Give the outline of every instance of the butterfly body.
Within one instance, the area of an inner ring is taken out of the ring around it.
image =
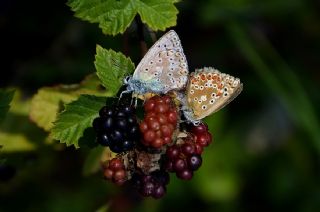
[[[128,86],[127,90],[132,91],[139,94],[143,94],[149,92],[157,93],[162,94],[166,93],[171,90],[177,90],[181,89],[185,87],[188,79],[188,67],[187,63],[178,35],[172,30],[171,30],[159,39],[150,49],[146,54],[137,67],[131,79],[127,82]]]
[[[187,110],[185,110],[185,115],[187,119],[193,122],[202,119],[207,116],[221,109],[238,96],[241,91],[243,86],[239,79],[229,75],[220,72],[213,68],[209,67],[207,68],[199,69],[194,72],[190,74],[185,97],[185,103]]]

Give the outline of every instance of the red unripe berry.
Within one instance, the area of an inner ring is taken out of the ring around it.
[[[150,144],[155,148],[160,148],[164,143],[163,139],[161,138],[157,138]]]
[[[171,102],[171,97],[169,96],[163,96],[162,99],[163,100],[165,104],[169,105]]]
[[[173,124],[176,124],[177,122],[177,113],[174,111],[170,111],[167,115],[168,121]]]
[[[148,142],[149,143],[153,141],[156,137],[156,133],[152,130],[147,130],[144,134],[144,141]]]
[[[116,180],[117,181],[125,179],[126,175],[125,170],[123,169],[119,170],[117,170],[116,173],[115,171],[113,176],[114,180]]]
[[[174,159],[178,157],[180,153],[180,152],[179,148],[175,145],[168,147],[166,153],[167,157],[171,159]]]
[[[145,103],[144,108],[145,111],[152,111],[153,110],[155,105],[155,102],[152,98],[150,99]]]
[[[208,126],[204,123],[202,123],[197,126],[192,127],[191,132],[194,134],[198,135],[204,133],[206,133],[208,130]]]
[[[158,114],[157,118],[160,124],[166,124],[168,121],[167,117],[163,114]]]
[[[171,137],[164,137],[163,140],[164,140],[164,144],[169,144],[171,141]]]
[[[156,104],[164,103],[164,100],[161,98],[163,97],[157,96],[156,95],[155,100]]]
[[[190,170],[186,169],[179,172],[176,172],[177,177],[183,180],[188,180],[192,179],[193,175],[193,172]]]
[[[163,136],[167,137],[171,137],[173,132],[172,128],[170,126],[166,125],[162,125],[160,128],[161,132],[162,132]]]
[[[162,132],[159,130],[158,130],[154,133],[156,133],[156,138],[162,138]]]
[[[146,122],[142,121],[144,122],[141,122],[140,126],[139,124],[140,130],[142,133],[143,133],[147,131],[148,130],[148,126]]]
[[[116,158],[114,158],[110,161],[109,165],[110,166],[108,167],[114,171],[121,170],[119,169],[124,169],[124,167],[123,163],[120,159]]]
[[[195,146],[195,154],[197,154],[201,155],[203,151],[203,148],[200,144],[196,143]]]
[[[149,116],[147,115],[144,120],[145,120],[149,127],[149,123],[152,123],[153,121],[157,121],[156,120],[155,116]]]
[[[164,103],[160,103],[156,105],[154,110],[156,111],[154,112],[161,113],[165,113],[169,110],[169,106]]]
[[[154,130],[155,131],[160,129],[160,123],[156,120],[150,121],[149,122],[150,118],[147,123],[148,123],[148,128]]]
[[[205,147],[209,145],[209,142],[211,142],[211,137],[208,133],[204,133],[204,134],[197,135],[196,138],[196,142],[202,146],[203,147]]]
[[[184,170],[187,166],[186,162],[182,159],[181,158],[177,158],[179,159],[174,160],[173,165],[173,169],[177,172]]]
[[[182,152],[186,155],[191,155],[195,153],[195,145],[191,143],[184,143],[181,147]]]
[[[113,172],[114,173],[111,169],[108,168],[104,170],[104,177],[109,180],[111,180],[113,176]]]

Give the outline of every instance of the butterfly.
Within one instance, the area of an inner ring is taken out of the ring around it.
[[[187,83],[188,79],[188,66],[186,58],[184,54],[180,40],[178,36],[175,31],[171,30],[161,37],[148,51],[136,68],[132,77],[130,77],[125,80],[125,84],[127,84],[127,93],[132,91],[137,94],[144,94],[149,92],[154,93],[160,94],[164,94],[172,90],[179,90],[185,87]]]
[[[202,69],[198,69],[194,72],[190,74],[189,80],[186,88],[184,104],[185,104],[184,114],[187,120],[191,121],[192,123],[196,123],[200,120],[209,115],[221,109],[229,103],[239,95],[243,89],[243,85],[239,79],[224,73],[222,73],[215,69],[211,67],[206,67]]]

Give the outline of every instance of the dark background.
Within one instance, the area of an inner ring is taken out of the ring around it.
[[[319,58],[320,44],[320,1],[304,0],[203,0],[199,1],[184,1],[176,5],[180,11],[175,29],[179,34],[191,70],[207,66],[212,66],[224,72],[240,78],[244,85],[244,91],[227,107],[206,119],[214,138],[214,142],[204,153],[204,163],[191,182],[183,182],[172,176],[167,195],[161,200],[149,200],[138,202],[131,207],[138,211],[199,210],[204,211],[316,211],[320,206],[319,158],[320,150],[319,106],[320,62]],[[0,0],[0,28],[1,68],[0,87],[15,87],[26,102],[40,87],[61,84],[79,83],[86,75],[95,72],[93,64],[96,44],[119,51],[125,50],[122,34],[115,37],[103,35],[97,24],[90,24],[75,18],[63,0],[44,1]],[[120,194],[121,190],[102,180],[99,174],[83,178],[81,171],[88,149],[76,150],[62,146],[55,148],[44,144],[45,133],[29,122],[27,114],[19,114],[22,121],[12,122],[10,118],[2,124],[3,131],[19,133],[18,129],[27,127],[28,137],[34,139],[40,147],[35,150],[5,153],[2,157],[16,170],[13,178],[6,182],[0,182],[0,211],[92,211],[109,202],[111,198]],[[129,55],[136,64],[141,60],[135,27],[131,26],[128,31],[129,47]],[[20,110],[19,105],[12,112]],[[150,37],[146,35],[150,47]]]

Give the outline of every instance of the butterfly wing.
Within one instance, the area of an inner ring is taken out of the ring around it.
[[[133,75],[133,80],[143,85],[145,90],[157,93],[166,93],[171,90],[178,90],[182,88],[186,85],[188,78],[188,67],[185,55],[184,55],[180,40],[178,36],[175,31],[171,30],[163,36],[152,46],[138,65]]]
[[[234,77],[227,74],[222,73],[217,70],[210,67],[197,70],[191,74],[187,87],[187,102],[188,106],[193,112],[193,117],[197,120],[202,119],[207,116],[221,109],[239,95],[242,90],[243,86],[239,79]]]

